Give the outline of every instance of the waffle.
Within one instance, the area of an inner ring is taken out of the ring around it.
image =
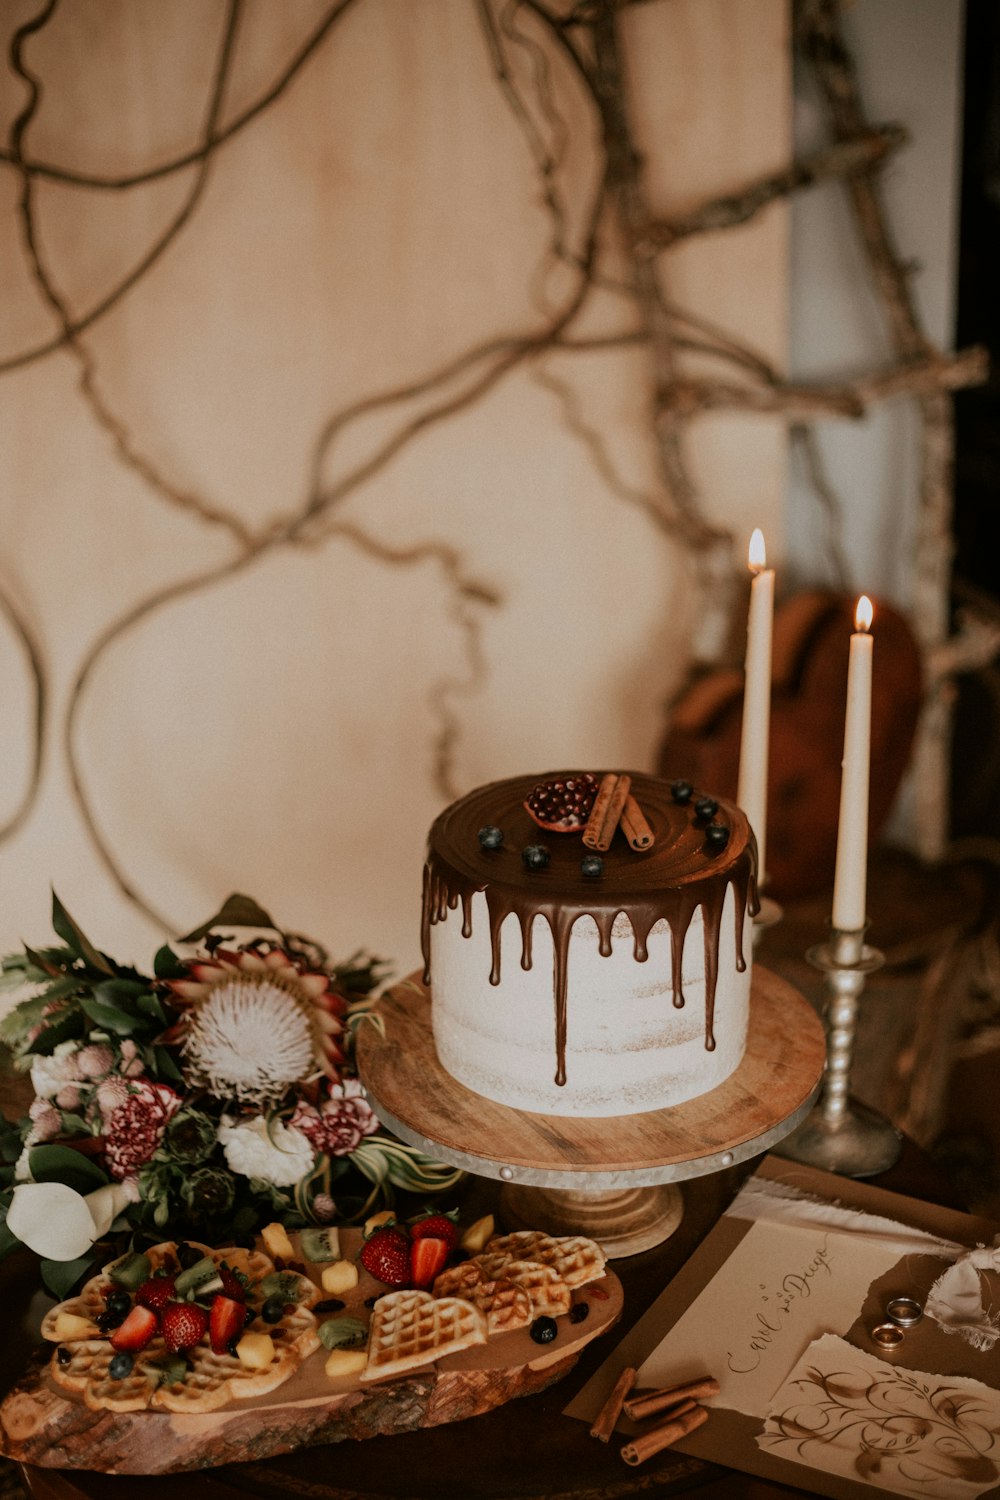
[[[569,1312],[572,1299],[571,1291],[553,1266],[527,1260],[515,1260],[501,1252],[493,1253],[486,1252],[474,1258],[487,1282],[503,1280],[526,1292],[531,1305],[532,1318],[540,1316],[556,1317]]]
[[[112,1379],[109,1372],[115,1352],[109,1341],[100,1337],[63,1341],[49,1365],[53,1382],[79,1395],[94,1410],[130,1411],[152,1408],[192,1414],[217,1410],[235,1400],[265,1394],[283,1383],[319,1345],[315,1318],[310,1310],[322,1294],[311,1279],[293,1272],[284,1272],[296,1280],[300,1296],[296,1303],[289,1302],[280,1321],[265,1326],[275,1347],[274,1359],[264,1370],[249,1370],[237,1356],[212,1352],[208,1336],[183,1354],[189,1368],[183,1380],[166,1385],[156,1363],[169,1357],[165,1343],[158,1335],[141,1351],[135,1354],[132,1372],[122,1379]],[[264,1299],[258,1282],[274,1269],[271,1260],[260,1252],[231,1248],[216,1250],[194,1244],[195,1249],[250,1276],[253,1282],[247,1297],[249,1310],[258,1312]],[[100,1275],[87,1282],[79,1295],[50,1310],[43,1321],[42,1335],[53,1340],[56,1315],[62,1310],[90,1318],[107,1305],[100,1289],[109,1285],[106,1275]],[[153,1269],[176,1264],[176,1246],[168,1242],[148,1252]]]
[[[50,1364],[50,1375],[54,1382],[65,1389],[82,1396],[86,1405],[95,1411],[104,1409],[121,1412],[147,1409],[160,1378],[151,1365],[157,1354],[164,1355],[165,1349],[160,1340],[136,1356],[132,1372],[122,1379],[111,1379],[109,1369],[115,1351],[104,1338],[88,1340],[76,1340],[65,1346],[70,1356],[68,1363],[62,1363],[55,1357]]]
[[[534,1315],[531,1300],[524,1288],[506,1279],[486,1279],[480,1266],[471,1260],[440,1274],[432,1288],[435,1297],[458,1296],[470,1301],[482,1311],[486,1318],[488,1335],[492,1336],[530,1325]]]
[[[87,1281],[77,1295],[60,1303],[48,1310],[43,1319],[41,1327],[42,1338],[52,1342],[59,1342],[55,1333],[55,1318],[62,1311],[89,1319],[93,1327],[88,1339],[101,1340],[101,1335],[95,1321],[96,1317],[106,1309],[106,1301],[101,1289],[109,1286],[109,1279],[105,1271]],[[176,1245],[172,1242],[167,1242],[144,1252],[149,1256],[152,1273],[165,1267],[172,1268],[176,1266]],[[214,1253],[196,1244],[193,1248],[204,1254]]]
[[[367,1365],[360,1377],[363,1383],[398,1375],[474,1344],[484,1343],[487,1338],[487,1324],[485,1314],[470,1301],[455,1297],[436,1298],[425,1291],[403,1290],[380,1297],[373,1311],[369,1340]]]
[[[518,1231],[492,1238],[484,1249],[486,1254],[503,1253],[517,1260],[527,1260],[553,1266],[567,1287],[575,1288],[601,1278],[605,1274],[606,1256],[596,1241],[580,1236],[551,1236],[541,1231]]]

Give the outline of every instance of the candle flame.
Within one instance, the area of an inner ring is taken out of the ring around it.
[[[760,528],[755,528],[751,536],[748,551],[748,565],[752,573],[756,574],[762,571],[766,565],[766,549],[763,534]]]
[[[866,595],[862,595],[858,600],[855,613],[855,629],[860,632],[866,632],[870,629],[873,618],[873,606],[870,599]]]

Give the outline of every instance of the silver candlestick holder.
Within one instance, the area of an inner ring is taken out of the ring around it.
[[[808,950],[806,957],[811,964],[825,973],[828,996],[825,1018],[827,1031],[827,1063],[819,1101],[800,1126],[773,1149],[777,1155],[851,1178],[865,1178],[886,1171],[898,1160],[902,1147],[902,1134],[886,1117],[849,1096],[849,1080],[856,1030],[857,1007],[868,975],[883,965],[884,953],[864,943],[865,927],[855,930],[832,929],[829,941]]]

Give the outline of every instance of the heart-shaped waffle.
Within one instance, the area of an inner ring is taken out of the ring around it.
[[[381,1296],[375,1304],[370,1328],[367,1365],[361,1375],[361,1381],[374,1381],[400,1374],[472,1345],[487,1342],[486,1316],[472,1302],[456,1297],[436,1298],[426,1291],[402,1290]]]
[[[554,1267],[537,1262],[515,1259],[501,1252],[495,1253],[485,1252],[474,1259],[480,1268],[484,1280],[488,1282],[500,1280],[512,1283],[523,1290],[530,1300],[533,1317],[543,1316],[556,1317],[568,1313],[572,1300],[571,1292]]]
[[[484,1249],[486,1254],[503,1253],[517,1260],[528,1260],[552,1266],[566,1285],[571,1288],[582,1286],[603,1276],[606,1268],[606,1255],[596,1242],[582,1236],[551,1236],[542,1231],[518,1231],[493,1237]]]
[[[470,1301],[484,1313],[487,1321],[487,1331],[490,1336],[527,1326],[533,1319],[534,1313],[530,1297],[525,1289],[506,1279],[486,1280],[481,1268],[473,1259],[443,1272],[436,1280],[433,1287],[434,1297],[457,1296]]]
[[[234,1400],[265,1394],[283,1383],[319,1345],[315,1318],[310,1310],[322,1293],[310,1279],[295,1272],[283,1271],[296,1295],[287,1300],[280,1320],[265,1325],[275,1349],[270,1363],[263,1369],[248,1369],[236,1355],[213,1352],[207,1336],[183,1354],[187,1369],[183,1379],[166,1384],[164,1372],[173,1362],[161,1336],[155,1336],[145,1348],[134,1354],[132,1370],[120,1379],[111,1378],[110,1367],[115,1351],[107,1339],[96,1337],[61,1341],[49,1367],[54,1382],[82,1396],[85,1404],[95,1410],[129,1411],[153,1408],[192,1414],[216,1410]],[[249,1312],[258,1315],[265,1299],[259,1282],[274,1270],[273,1262],[264,1253],[232,1247],[216,1250],[192,1243],[190,1248],[251,1278],[247,1299]],[[107,1306],[103,1293],[110,1281],[103,1273],[87,1282],[79,1294],[50,1310],[43,1321],[43,1335],[54,1341],[57,1315],[63,1310],[91,1320]],[[147,1250],[153,1270],[177,1268],[176,1246],[170,1241]]]
[[[102,1336],[96,1322],[97,1316],[105,1311],[107,1303],[103,1292],[113,1285],[105,1268],[101,1273],[89,1279],[77,1295],[60,1303],[48,1310],[43,1318],[41,1329],[42,1337],[51,1342],[61,1342],[55,1332],[55,1322],[58,1314],[64,1312],[85,1318],[90,1322],[92,1330],[90,1334],[82,1334],[80,1338],[100,1340]],[[165,1242],[146,1251],[150,1264],[150,1274],[163,1270],[177,1270],[176,1245],[172,1242]],[[193,1249],[205,1255],[213,1253],[198,1245],[192,1245]],[[76,1342],[63,1339],[65,1343]]]

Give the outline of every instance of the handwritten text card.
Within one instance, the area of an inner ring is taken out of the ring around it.
[[[764,1419],[772,1396],[810,1343],[829,1330],[846,1332],[857,1316],[872,1282],[899,1262],[898,1251],[891,1246],[821,1226],[809,1227],[761,1220],[753,1225],[726,1262],[725,1275],[713,1278],[640,1368],[638,1385],[660,1387],[708,1373],[720,1380],[720,1394],[707,1403]]]

